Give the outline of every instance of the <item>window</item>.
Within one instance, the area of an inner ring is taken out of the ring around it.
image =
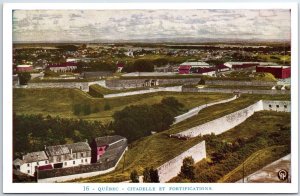
[[[85,159],[85,162],[87,162],[87,159]]]
[[[73,165],[75,165],[75,161],[73,161]]]
[[[81,159],[81,163],[83,163],[83,159]]]
[[[49,162],[46,160],[45,163],[46,164]]]
[[[269,108],[272,108],[272,105],[269,105]]]
[[[287,108],[287,105],[284,105],[284,108]]]
[[[277,108],[279,108],[279,105],[276,105]]]
[[[67,166],[67,162],[65,162],[64,165]]]
[[[39,162],[37,162],[37,165],[39,165]]]
[[[30,173],[30,170],[27,170],[27,173]]]
[[[83,157],[83,153],[81,153],[81,157]]]
[[[27,167],[30,167],[30,164],[28,162]]]

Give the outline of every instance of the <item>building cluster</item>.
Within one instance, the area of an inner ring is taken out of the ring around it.
[[[92,164],[95,163],[104,163],[109,161],[119,154],[120,150],[123,150],[127,145],[127,139],[123,137],[118,135],[108,136],[95,138],[90,145],[87,141],[70,144],[51,146],[45,146],[43,151],[32,152],[28,153],[22,157],[22,159],[17,158],[13,162],[14,169],[30,176],[34,176],[37,171],[46,170],[50,170],[58,168],[75,167],[75,166]]]

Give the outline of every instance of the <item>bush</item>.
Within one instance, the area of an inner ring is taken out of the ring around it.
[[[139,178],[138,174],[136,170],[133,170],[130,175],[130,178],[133,183],[139,183]]]
[[[146,167],[143,173],[143,182],[146,182],[159,183],[159,181],[158,170],[153,168],[152,166],[150,170],[147,166],[147,169]]]
[[[190,156],[185,158],[184,157],[183,164],[181,167],[181,170],[180,175],[182,178],[191,179],[189,180],[194,180],[195,178],[195,172],[194,159]]]
[[[20,72],[22,73],[18,73],[18,74],[20,85],[27,85],[29,81],[31,78],[31,76],[29,72]]]

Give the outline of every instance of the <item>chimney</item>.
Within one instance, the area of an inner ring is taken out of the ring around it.
[[[71,147],[70,152],[71,156],[72,155],[72,151],[73,152]]]
[[[85,142],[88,143],[88,139],[85,139]]]
[[[46,150],[46,145],[44,145],[44,150]]]

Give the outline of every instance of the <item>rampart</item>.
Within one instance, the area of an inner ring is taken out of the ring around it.
[[[158,168],[159,181],[162,183],[169,181],[171,179],[179,174],[181,169],[182,163],[184,158],[191,156],[195,160],[193,161],[198,162],[203,159],[206,158],[206,150],[205,141],[203,141],[189,149],[178,156],[165,163]]]
[[[189,138],[213,133],[217,135],[229,130],[234,127],[245,121],[248,118],[254,114],[254,112],[265,110],[283,112],[290,112],[291,110],[291,106],[290,101],[277,101],[261,100],[245,108],[222,117],[208,122],[201,125],[197,126],[176,134],[174,134],[171,136]]]

